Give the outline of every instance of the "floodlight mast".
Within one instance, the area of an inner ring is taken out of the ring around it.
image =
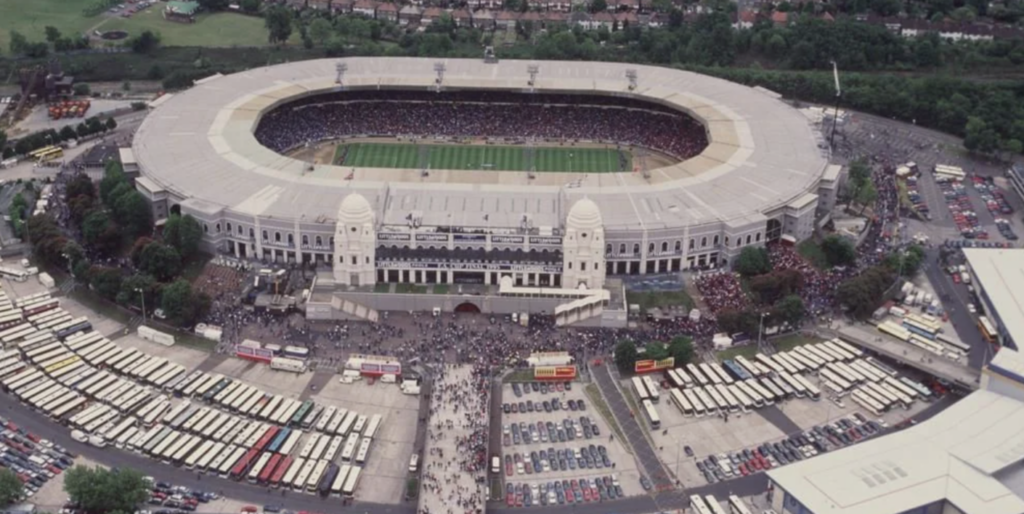
[[[527,66],[527,70],[529,77],[528,84],[532,92],[536,82],[536,78],[539,73],[539,66],[536,64],[531,64]]]
[[[339,61],[336,65],[336,84],[341,85],[343,84],[343,77],[347,69],[347,64]]]
[[[630,91],[636,90],[637,86],[637,71],[634,69],[628,69],[625,71],[625,75],[629,83],[628,87]]]
[[[435,81],[436,91],[440,92],[442,85],[446,68],[445,62],[439,62],[434,63],[434,69],[437,75]]]

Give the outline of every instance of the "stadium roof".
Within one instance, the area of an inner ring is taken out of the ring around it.
[[[770,479],[810,511],[819,514],[895,514],[944,500],[953,504],[966,514],[1018,514],[1024,511],[1023,489],[1018,487],[1020,463],[1024,456],[1024,403],[991,391],[981,390],[971,394],[930,419],[915,426],[870,441],[768,471]]]
[[[411,212],[420,217],[424,226],[444,225],[518,227],[524,215],[530,216],[534,227],[560,227],[570,205],[587,195],[600,205],[606,230],[662,229],[734,220],[779,208],[815,189],[827,163],[820,135],[803,115],[775,97],[735,83],[680,70],[615,63],[544,61],[534,87],[540,91],[640,96],[685,110],[704,122],[711,143],[700,156],[650,172],[649,180],[637,173],[582,174],[538,173],[533,180],[524,172],[434,170],[425,178],[415,169],[357,169],[328,165],[313,165],[274,153],[257,142],[253,133],[262,112],[298,96],[336,91],[336,65],[345,62],[345,88],[432,88],[436,80],[435,60],[414,58],[352,58],[305,61],[274,66],[204,80],[159,104],[143,122],[132,145],[143,173],[177,196],[203,200],[240,214],[290,220],[334,220],[340,200],[353,190],[362,193],[378,212],[377,221],[402,226]],[[445,60],[444,88],[488,88],[521,91],[526,87],[528,61],[503,61],[493,65],[479,60]],[[637,88],[630,92],[626,69],[637,70]]]
[[[964,248],[964,254],[978,282],[976,286],[980,287],[989,300],[989,304],[997,310],[998,320],[1015,344],[1020,345],[1024,340],[1024,249],[998,249]]]

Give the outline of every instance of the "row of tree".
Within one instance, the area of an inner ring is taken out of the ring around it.
[[[128,513],[133,512],[148,499],[151,485],[139,471],[127,468],[106,470],[100,467],[79,466],[68,469],[64,475],[64,489],[71,503],[76,504],[81,511],[93,513]],[[5,508],[24,499],[24,489],[22,483],[14,472],[5,468],[0,468],[0,508]]]
[[[624,373],[633,373],[637,361],[641,359],[661,360],[670,357],[674,357],[676,366],[688,363],[694,358],[694,351],[692,338],[681,335],[674,338],[667,344],[657,341],[647,342],[642,348],[638,348],[638,342],[631,340],[622,340],[616,346],[614,352],[614,360],[618,368]]]
[[[98,134],[102,134],[113,130],[118,126],[116,121],[113,117],[102,120],[97,117],[91,117],[76,125],[66,125],[59,130],[49,129],[27,135],[18,139],[13,145],[9,143],[7,135],[4,131],[0,131],[0,151],[5,159],[18,155],[25,155],[37,149],[52,145],[56,145],[63,142],[81,139]]]

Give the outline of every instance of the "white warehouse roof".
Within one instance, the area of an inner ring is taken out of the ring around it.
[[[1018,345],[1024,342],[1024,249],[999,249],[965,248],[963,251],[980,287],[989,298],[989,303],[996,309],[1003,328]]]
[[[981,390],[971,394],[932,418],[915,426],[847,448],[768,471],[770,479],[809,510],[817,514],[895,514],[946,499],[966,514],[1019,514],[1024,511],[1019,464],[1024,458],[1024,403],[991,391]]]

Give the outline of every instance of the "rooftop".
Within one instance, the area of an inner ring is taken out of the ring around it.
[[[621,63],[544,61],[534,87],[540,91],[635,96],[675,107],[700,118],[708,130],[710,143],[704,153],[686,161],[651,170],[649,179],[637,173],[574,174],[544,173],[532,178],[521,172],[434,170],[425,178],[415,169],[346,168],[320,164],[314,166],[273,152],[256,141],[252,130],[264,111],[295,97],[334,90],[338,58],[288,63],[197,81],[195,86],[168,99],[148,115],[134,138],[133,151],[144,174],[177,197],[202,199],[236,213],[288,220],[335,219],[341,199],[351,192],[361,192],[378,213],[377,223],[402,224],[413,211],[422,217],[422,225],[461,225],[518,226],[525,215],[537,226],[560,227],[570,205],[586,195],[600,205],[606,230],[652,230],[732,221],[779,208],[815,189],[827,163],[817,130],[799,112],[778,99],[742,85],[681,70]],[[345,88],[432,87],[436,77],[435,60],[415,58],[346,58]],[[447,59],[444,88],[518,89],[526,85],[528,62],[509,60],[490,65],[479,59]],[[624,75],[629,68],[637,71],[638,87],[632,92]]]
[[[1017,345],[1024,343],[1024,249],[1004,249],[964,248],[964,253],[981,289],[988,298],[991,305],[996,309],[1001,325]]]
[[[898,513],[944,500],[953,504],[966,514],[1018,514],[1024,511],[1024,501],[1013,482],[994,475],[1011,466],[1015,469],[1024,456],[1024,403],[991,391],[981,390],[971,394],[932,418],[915,426],[850,447],[768,471],[770,479],[800,502],[807,510],[820,514],[879,514]]]

